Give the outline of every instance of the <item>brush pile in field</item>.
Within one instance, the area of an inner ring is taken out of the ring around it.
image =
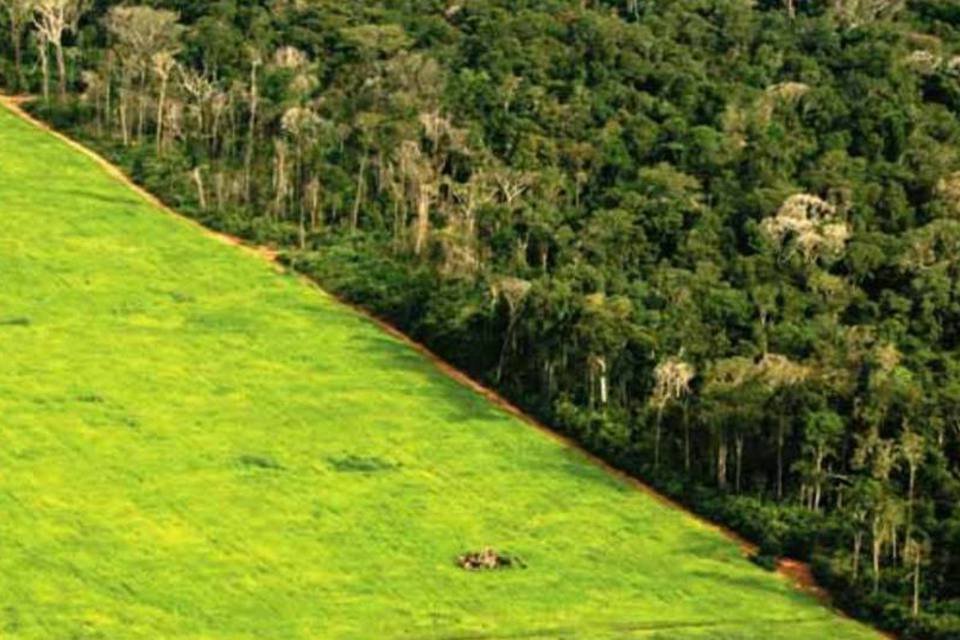
[[[463,569],[472,571],[483,570],[493,570],[518,567],[525,568],[525,564],[519,557],[506,554],[499,553],[487,546],[484,550],[477,552],[470,552],[458,557],[457,564]]]

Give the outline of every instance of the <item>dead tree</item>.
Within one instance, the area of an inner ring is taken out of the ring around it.
[[[35,0],[34,25],[40,37],[41,50],[45,50],[46,46],[53,46],[58,74],[58,96],[61,101],[66,100],[67,82],[67,77],[63,43],[63,37],[65,33],[76,31],[79,20],[85,8],[86,0]],[[45,98],[48,98],[48,71],[45,75]],[[42,52],[41,56],[47,55]]]

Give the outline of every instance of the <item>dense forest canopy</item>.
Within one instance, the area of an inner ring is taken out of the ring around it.
[[[97,0],[3,0],[0,78],[10,91],[39,93],[38,111],[111,155],[149,188],[210,226],[282,248],[289,264],[383,316],[607,458],[761,542],[764,556],[787,554],[814,559],[817,572],[849,610],[916,638],[960,638],[960,9],[957,0],[369,0],[160,0],[140,3]]]

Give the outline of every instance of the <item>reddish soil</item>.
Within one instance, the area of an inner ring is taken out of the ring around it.
[[[829,606],[832,603],[828,592],[818,585],[813,575],[809,564],[790,559],[785,558],[778,561],[778,571],[789,579],[797,588],[814,596],[823,603]]]
[[[393,326],[364,309],[322,289],[318,283],[302,274],[298,274],[301,280],[327,297],[372,322],[389,335],[411,347],[434,364],[444,374],[486,398],[490,402],[567,448],[574,451],[593,464],[664,505],[682,511],[702,525],[723,535],[738,545],[745,556],[754,555],[759,548],[732,530],[705,519],[633,476],[613,467],[606,462],[582,448],[579,444],[546,426],[494,391],[475,380]],[[285,272],[286,268],[278,262],[278,252],[271,247],[254,246],[237,237],[210,230],[198,222],[173,210],[152,194],[136,184],[117,167],[95,152],[31,116],[20,106],[34,98],[30,96],[0,96],[0,103],[17,116],[54,136],[91,159],[114,178],[166,213],[192,226],[208,236],[256,255],[271,263],[278,272]],[[809,565],[799,561],[785,558],[778,560],[777,572],[800,590],[813,595],[825,605],[832,608],[830,595],[816,583]],[[891,639],[895,636],[885,635]]]

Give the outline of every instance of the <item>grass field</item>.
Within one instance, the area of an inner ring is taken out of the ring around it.
[[[745,559],[736,545],[679,510],[666,507],[443,375],[427,359],[293,276],[280,275],[264,260],[212,239],[185,222],[159,212],[78,152],[0,109],[0,639],[132,638],[303,639],[482,638],[857,639],[878,637],[870,630],[842,618]],[[452,563],[458,553],[488,545],[515,552],[529,568],[489,573],[466,573]]]

